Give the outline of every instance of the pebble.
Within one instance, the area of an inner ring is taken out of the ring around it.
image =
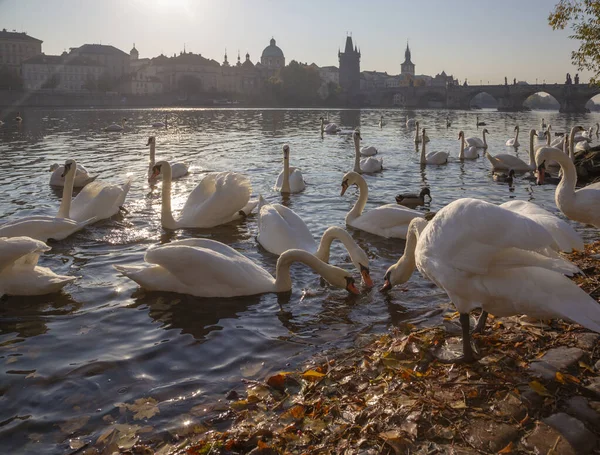
[[[567,412],[571,415],[581,420],[590,424],[590,428],[600,426],[600,413],[591,408],[586,398],[582,396],[575,396],[570,398],[567,402]]]
[[[509,443],[517,438],[519,433],[518,429],[510,425],[488,420],[474,421],[468,430],[467,439],[470,445],[481,451],[496,453],[506,447]]]
[[[522,445],[533,453],[540,454],[546,454],[553,453],[550,451],[554,449],[554,453],[562,455],[577,455],[577,453],[571,445],[558,431],[546,424],[538,421],[534,430],[534,431],[522,440]]]
[[[577,454],[582,455],[588,454],[596,447],[597,439],[595,435],[589,431],[581,421],[565,413],[557,413],[543,420],[543,422],[557,430],[570,444],[575,449]],[[558,453],[562,453],[560,450]]]
[[[562,347],[551,349],[545,353],[543,357],[532,362],[529,367],[532,373],[543,378],[543,379],[550,380],[554,379],[556,372],[566,370],[575,365],[583,357],[585,353],[582,349],[571,347]]]
[[[600,334],[592,333],[580,333],[576,335],[576,339],[577,347],[587,351],[591,352],[596,345],[600,339]]]

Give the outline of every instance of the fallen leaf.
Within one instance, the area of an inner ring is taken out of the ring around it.
[[[538,395],[548,397],[552,397],[552,394],[548,391],[544,385],[537,381],[531,381],[529,384],[530,388],[535,391]]]
[[[561,372],[557,371],[555,374],[555,380],[560,383],[562,384],[566,384],[566,382],[565,378]]]
[[[283,391],[285,387],[284,386],[286,376],[290,373],[279,373],[277,374],[272,376],[267,379],[267,384],[271,387],[278,390]]]
[[[68,420],[59,425],[61,430],[65,433],[70,434],[74,433],[85,425],[88,421],[90,417],[88,416],[79,416],[81,417],[76,417]]]
[[[511,442],[501,450],[497,453],[502,454],[508,454],[513,452],[514,445],[513,442]]]
[[[595,373],[594,372],[593,368],[584,362],[583,361],[579,361],[578,363],[580,367],[593,373]]]
[[[302,376],[303,379],[310,381],[315,381],[325,376],[325,374],[318,372],[314,370],[309,370],[305,372],[304,372]]]
[[[155,399],[151,398],[141,398],[136,400],[135,400],[133,404],[127,404],[127,408],[134,413],[133,417],[135,420],[148,419],[152,417],[160,412]]]

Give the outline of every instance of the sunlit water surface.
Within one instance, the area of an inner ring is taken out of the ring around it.
[[[350,136],[319,136],[319,110],[266,110],[172,109],[170,129],[154,129],[149,125],[164,118],[165,110],[26,110],[22,126],[9,122],[0,128],[0,222],[32,214],[56,214],[61,193],[48,185],[50,164],[74,157],[101,180],[124,181],[129,173],[135,179],[125,204],[128,213],[98,223],[62,241],[51,243],[52,249],[39,262],[58,273],[80,277],[60,294],[33,298],[9,297],[0,302],[0,446],[3,453],[65,453],[73,437],[91,443],[112,423],[132,423],[148,429],[148,434],[179,433],[204,417],[204,405],[223,398],[230,389],[242,390],[241,378],[261,380],[279,370],[299,367],[313,356],[336,347],[347,346],[361,336],[412,320],[448,301],[444,293],[416,273],[408,284],[383,295],[376,288],[354,297],[331,287],[305,266],[292,266],[293,292],[280,295],[272,294],[232,299],[203,299],[167,293],[143,293],[134,283],[116,273],[111,265],[141,262],[148,246],[188,237],[206,237],[227,243],[273,273],[277,259],[256,244],[257,218],[213,229],[166,232],[160,225],[161,187],[147,184],[148,135],[157,135],[157,157],[191,162],[191,175],[173,184],[174,210],[181,208],[186,197],[207,171],[238,171],[251,177],[254,195],[286,204],[302,217],[317,238],[330,225],[344,225],[344,218],[357,199],[356,188],[340,196],[342,174],[352,169],[354,152]],[[456,160],[459,151],[458,132],[462,128],[468,136],[481,134],[475,127],[475,112],[342,110],[329,112],[330,120],[345,128],[361,127],[364,145],[376,145],[386,167],[382,173],[366,177],[370,191],[367,209],[394,202],[394,194],[429,186],[434,200],[426,209],[437,210],[459,197],[475,197],[498,203],[514,198],[532,201],[556,214],[553,185],[537,186],[520,176],[513,189],[492,180],[489,163],[484,159],[462,163]],[[491,153],[506,153],[505,141],[512,136],[516,122],[521,128],[519,156],[528,161],[527,129],[539,127],[542,116],[557,132],[579,123],[587,127],[598,121],[598,114],[571,116],[547,112],[509,114],[479,110],[480,120],[487,123]],[[380,238],[351,228],[351,234],[370,256],[373,280],[380,286],[384,272],[403,253],[404,241]],[[419,118],[431,139],[428,151],[449,151],[454,159],[448,165],[421,169],[413,141],[413,131],[405,127],[406,114]],[[282,166],[282,144],[290,144],[292,165],[301,168],[308,187],[304,192],[285,199],[271,189]],[[130,411],[122,412],[117,405],[148,397],[157,400],[160,413],[148,420],[135,421]],[[331,262],[355,272],[346,253],[334,243]],[[129,119],[124,133],[104,133],[104,127],[124,117]],[[587,240],[597,234],[574,223]],[[382,112],[387,123],[381,130],[377,125]],[[446,129],[446,115],[453,125]]]

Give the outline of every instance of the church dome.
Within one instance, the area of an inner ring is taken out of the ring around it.
[[[270,41],[270,45],[266,47],[263,51],[262,56],[262,58],[284,58],[284,55],[281,49],[277,46],[276,45],[276,41],[272,38]]]

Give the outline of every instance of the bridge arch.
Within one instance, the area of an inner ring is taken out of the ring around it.
[[[554,96],[550,93],[543,90],[539,90],[529,95],[523,100],[522,105],[527,108],[534,110],[546,110],[559,111],[561,104],[559,100]]]
[[[486,108],[497,109],[500,104],[499,100],[493,95],[484,89],[476,90],[471,93],[468,98],[468,107],[471,109]]]

